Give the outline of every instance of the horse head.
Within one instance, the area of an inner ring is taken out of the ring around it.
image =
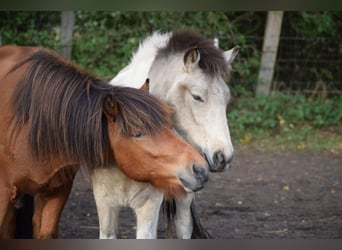
[[[165,48],[159,50],[155,60],[152,65],[149,73],[150,83],[150,92],[172,106],[175,110],[173,117],[173,124],[178,133],[200,152],[206,159],[212,172],[222,171],[228,168],[231,164],[234,153],[229,130],[226,112],[227,105],[230,99],[230,92],[225,80],[225,76],[229,76],[230,66],[235,57],[238,53],[239,47],[237,46],[232,49],[225,52],[216,48],[211,41],[206,40],[195,34],[182,34],[173,34]],[[186,43],[190,40],[196,40],[185,49]],[[175,41],[183,35],[182,43]]]
[[[181,138],[174,134],[171,129],[171,111],[169,106],[161,102],[156,98],[148,94],[141,90],[130,88],[118,88],[113,95],[111,92],[104,100],[103,109],[108,121],[109,138],[113,151],[115,163],[128,177],[138,181],[149,182],[158,189],[162,191],[168,196],[175,196],[185,192],[193,192],[202,188],[208,180],[208,167],[206,161],[197,151]],[[147,80],[143,88],[147,88],[148,80]],[[123,98],[128,99],[123,102]]]

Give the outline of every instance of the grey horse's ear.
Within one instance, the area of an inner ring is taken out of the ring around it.
[[[183,59],[185,68],[189,71],[192,71],[198,63],[200,60],[200,54],[198,48],[192,48],[185,52],[184,57]]]
[[[224,52],[224,56],[226,61],[227,61],[227,63],[231,64],[235,58],[239,51],[240,47],[238,45],[233,48]]]
[[[140,90],[147,92],[149,92],[149,79],[148,77],[145,81],[145,83],[141,86]]]
[[[118,103],[117,102],[110,93],[105,98],[103,102],[103,110],[108,119],[113,121],[115,122],[117,115],[119,111]]]

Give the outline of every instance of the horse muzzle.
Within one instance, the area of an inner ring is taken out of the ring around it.
[[[233,160],[233,152],[230,156],[226,156],[222,151],[219,150],[214,153],[212,158],[210,158],[206,155],[208,154],[203,153],[203,155],[209,166],[210,171],[213,172],[222,172],[231,167],[231,164]]]
[[[203,188],[208,181],[209,179],[209,169],[207,165],[205,163],[205,165],[197,163],[193,163],[190,167],[191,171],[190,175],[181,174],[179,175],[179,179],[183,186],[187,193],[188,192],[195,192]]]

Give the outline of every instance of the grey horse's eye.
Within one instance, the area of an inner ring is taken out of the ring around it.
[[[192,96],[194,100],[201,102],[204,102],[202,98],[200,96],[196,95],[193,94]]]

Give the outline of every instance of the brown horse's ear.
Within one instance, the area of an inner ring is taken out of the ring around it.
[[[147,78],[145,82],[140,89],[141,90],[147,92],[149,92],[149,78]]]
[[[111,94],[109,94],[104,98],[103,108],[105,115],[113,121],[115,122],[116,117],[118,113],[118,104],[116,100],[115,100]]]
[[[189,72],[193,70],[200,60],[200,54],[198,48],[192,48],[185,52],[183,60],[184,61],[184,65],[187,70]]]

